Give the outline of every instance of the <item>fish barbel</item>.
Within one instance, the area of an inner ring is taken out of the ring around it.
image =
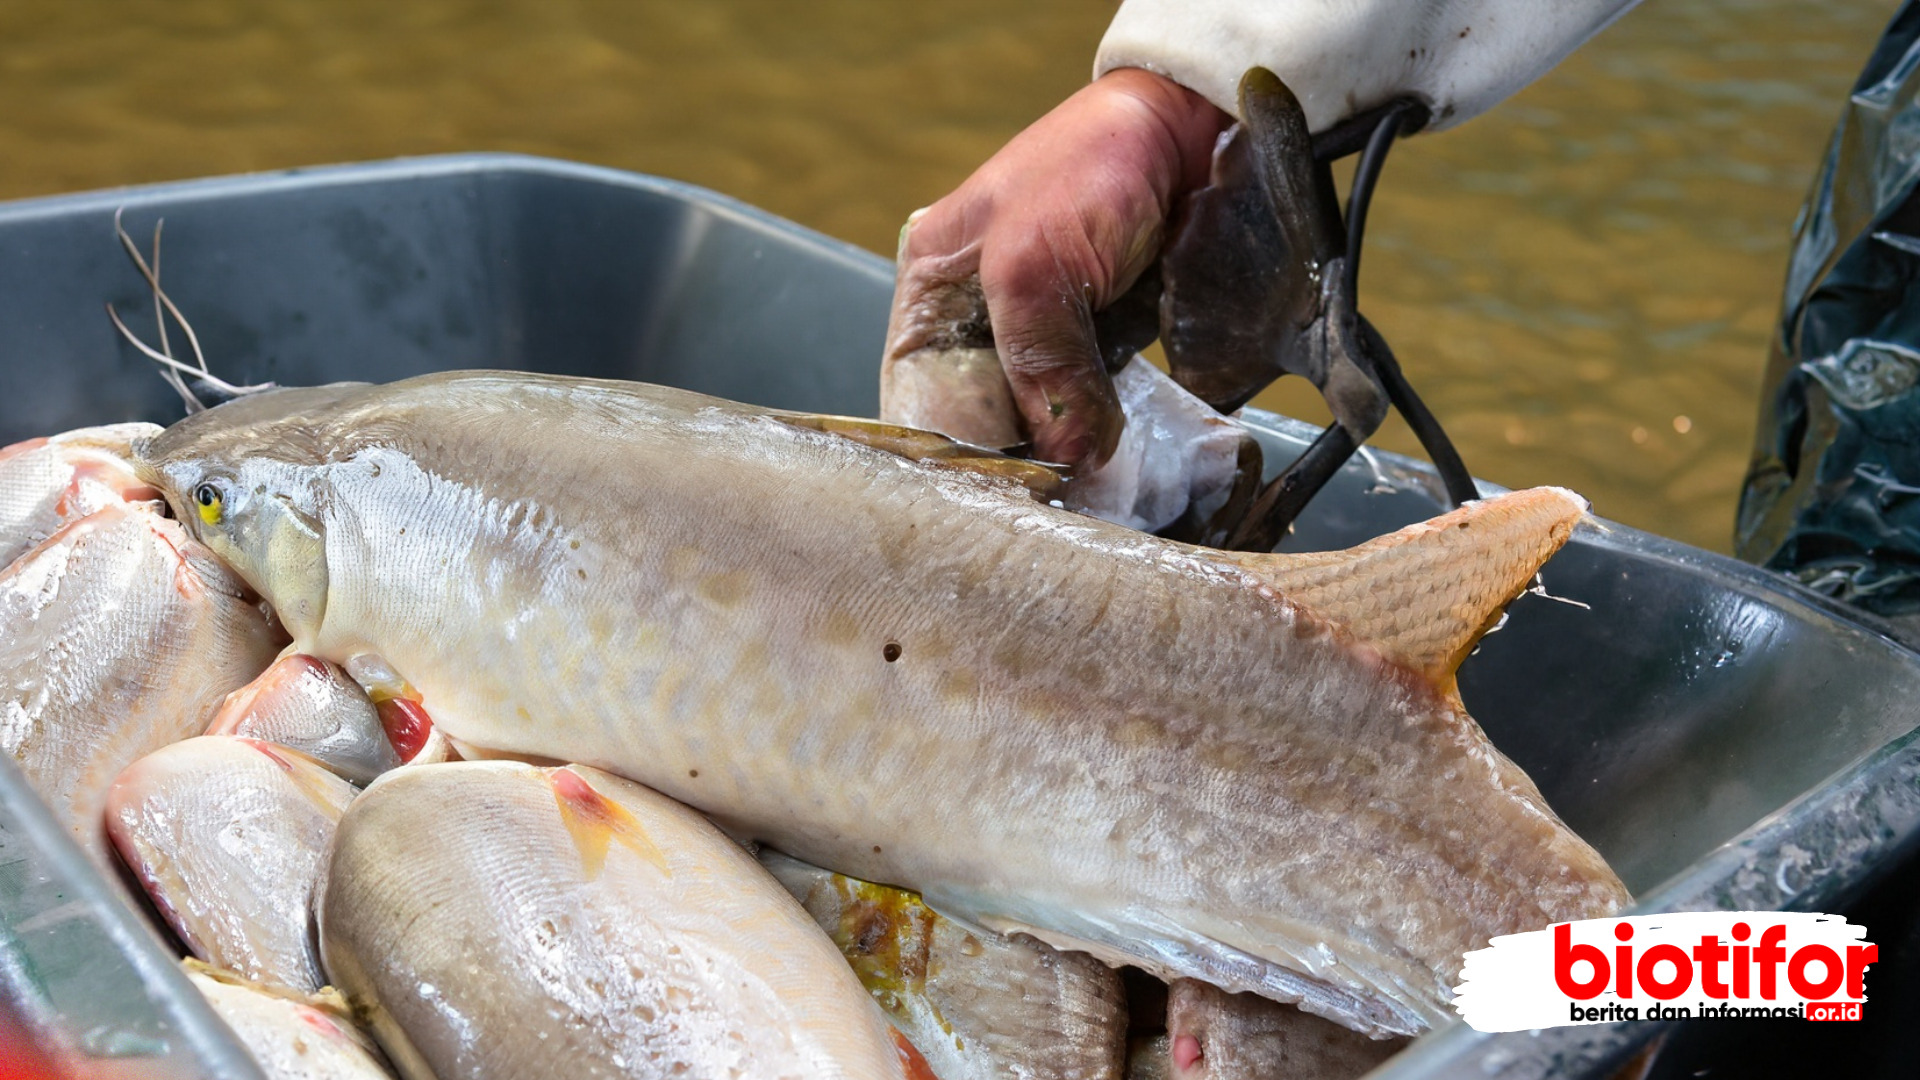
[[[841,957],[796,901],[746,852],[700,815],[634,783],[580,766],[547,769],[496,760],[410,767],[387,774],[368,788],[342,820],[319,911],[326,968],[404,1075],[413,1080],[531,1080],[550,1076],[702,1080],[911,1080],[924,1074],[925,1063],[894,1034]]]
[[[977,925],[1286,1001],[1375,1035],[1413,1034],[1442,1021],[1463,954],[1497,935],[1615,911],[1628,894],[1600,856],[1558,821],[1529,779],[1490,744],[1453,691],[1453,668],[1584,514],[1585,502],[1556,488],[1490,499],[1343,553],[1251,556],[1184,545],[1049,507],[1018,486],[940,461],[886,452],[889,428],[856,440],[765,410],[656,386],[513,373],[471,372],[256,394],[193,416],[134,448],[139,467],[195,532],[266,595],[303,652],[341,663],[375,653],[415,687],[439,728],[466,746],[591,764],[639,781],[785,853],[850,876],[916,890],[935,911]]]
[[[103,806],[114,778],[138,757],[201,732],[222,696],[253,678],[270,663],[282,640],[241,582],[173,522],[147,510],[120,502],[69,524],[0,573],[0,751],[14,755],[34,788],[99,864],[112,870],[103,821]]]

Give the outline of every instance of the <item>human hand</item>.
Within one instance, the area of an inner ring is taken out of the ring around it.
[[[1168,216],[1181,194],[1207,184],[1214,140],[1233,120],[1197,94],[1143,69],[1119,69],[1094,81],[1014,138],[950,195],[912,217],[902,233],[895,294],[882,373],[882,418],[933,429],[965,441],[997,446],[1031,441],[1035,457],[1073,467],[1098,465],[1112,453],[1122,422],[1112,382],[1095,339],[1093,315],[1121,296],[1159,255]]]

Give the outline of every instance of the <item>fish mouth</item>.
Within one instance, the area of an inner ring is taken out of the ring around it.
[[[184,525],[190,516],[185,514],[178,488],[160,467],[154,464],[147,453],[154,437],[148,436],[135,441],[132,445],[130,455],[135,475],[139,482],[154,492],[153,498],[163,503],[168,516]]]

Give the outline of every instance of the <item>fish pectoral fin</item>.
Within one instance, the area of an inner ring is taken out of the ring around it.
[[[1054,499],[1067,478],[1057,467],[961,442],[936,432],[860,418],[804,413],[779,413],[776,418],[793,426],[833,435],[923,464],[977,474],[994,480],[1015,482],[1041,500]]]
[[[1457,668],[1481,637],[1497,623],[1507,605],[1525,591],[1542,565],[1567,541],[1575,525],[1586,516],[1587,501],[1564,488],[1540,487],[1481,500],[1342,552],[1229,555],[1229,560],[1261,577],[1285,598],[1338,625],[1447,690]]]
[[[598,877],[604,866],[610,843],[617,842],[667,876],[671,876],[665,857],[635,816],[617,802],[601,794],[587,777],[572,767],[561,767],[549,773],[548,778],[561,817],[579,852],[584,877],[590,881]]]

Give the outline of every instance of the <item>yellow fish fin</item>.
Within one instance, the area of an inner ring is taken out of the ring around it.
[[[1053,500],[1066,480],[1064,473],[1056,467],[964,443],[935,432],[867,419],[816,414],[780,413],[777,418],[793,426],[835,435],[871,448],[930,465],[964,471],[1019,484],[1041,500]]]
[[[1432,681],[1443,692],[1452,692],[1454,672],[1481,637],[1497,623],[1507,605],[1526,589],[1541,566],[1566,542],[1575,526],[1586,516],[1587,501],[1564,488],[1540,487],[1482,500],[1344,551],[1301,554],[1221,554],[1225,560],[1254,573],[1285,598],[1338,625]]]
[[[643,826],[628,810],[599,793],[584,776],[569,767],[552,770],[548,777],[562,818],[580,854],[585,877],[589,880],[596,878],[603,868],[610,842],[616,840],[665,874],[669,873],[664,857],[648,836]]]

